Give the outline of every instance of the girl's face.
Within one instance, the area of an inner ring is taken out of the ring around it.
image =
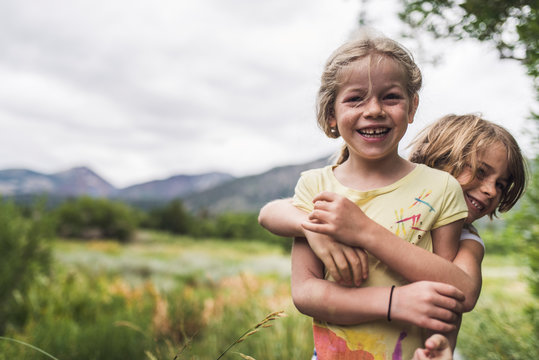
[[[330,120],[330,126],[337,126],[339,133],[347,144],[350,151],[350,156],[356,156],[362,159],[371,160],[377,160],[392,156],[398,156],[398,143],[406,132],[408,124],[412,123],[417,105],[417,98],[411,100],[406,91],[406,76],[403,70],[394,60],[378,56],[368,56],[353,63],[342,73],[342,83],[336,96],[334,116]]]
[[[478,157],[478,165],[477,174],[474,178],[471,168],[467,167],[457,178],[463,189],[468,209],[468,216],[465,222],[470,223],[486,215],[493,213],[499,204],[502,196],[508,184],[508,162],[507,158],[508,154],[505,146],[501,143],[497,143],[486,151],[481,152]]]

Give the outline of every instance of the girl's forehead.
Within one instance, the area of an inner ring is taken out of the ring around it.
[[[406,73],[402,65],[400,64],[393,58],[379,54],[371,54],[352,61],[341,69],[338,75],[338,81],[340,84],[344,84],[350,81],[364,81],[372,85],[373,76],[381,76],[385,78],[390,78],[394,81],[399,81],[405,88],[406,86],[407,78]]]
[[[495,170],[501,174],[505,174],[505,177],[507,177],[509,172],[509,154],[508,150],[506,146],[503,142],[499,141],[494,141],[488,147],[484,147],[478,152],[477,156],[478,162],[494,170]]]

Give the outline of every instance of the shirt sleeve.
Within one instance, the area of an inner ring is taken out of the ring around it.
[[[468,225],[463,227],[460,239],[460,241],[467,240],[473,240],[479,242],[483,247],[485,250],[485,245],[483,240],[482,239],[479,235],[476,229],[471,225]]]
[[[293,205],[306,212],[310,212],[314,209],[314,205],[312,201],[315,196],[319,193],[315,174],[311,171],[307,171],[302,174],[296,185],[292,203]]]
[[[444,194],[444,200],[441,213],[436,223],[433,227],[433,229],[437,228],[467,217],[468,211],[461,186],[455,178],[448,174],[447,175],[446,188]]]

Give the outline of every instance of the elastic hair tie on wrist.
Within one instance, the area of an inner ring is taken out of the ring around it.
[[[388,322],[391,322],[391,315],[390,317],[391,309],[392,299],[393,293],[395,286],[396,285],[392,285],[390,292],[389,301],[388,309],[387,314],[387,318]]]

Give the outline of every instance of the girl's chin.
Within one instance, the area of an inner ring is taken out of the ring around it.
[[[484,215],[480,214],[479,214],[472,210],[472,212],[469,208],[468,213],[469,211],[467,218],[466,217],[465,222],[466,224],[470,224],[474,221],[482,217]]]

